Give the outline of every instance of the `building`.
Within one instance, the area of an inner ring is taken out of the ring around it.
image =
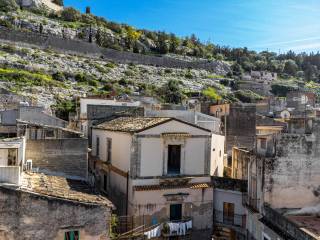
[[[88,182],[88,156],[87,139],[80,138],[62,139],[28,139],[24,136],[8,139],[0,139],[0,240],[7,240],[78,239],[106,240],[110,238],[110,224],[113,205],[107,198],[100,196]]]
[[[202,230],[210,235],[212,224],[212,202],[213,192],[210,177],[214,175],[222,176],[223,170],[224,137],[213,133],[209,130],[178,119],[165,117],[121,117],[95,126],[92,131],[92,150],[93,160],[92,167],[98,177],[102,189],[107,193],[110,198],[115,200],[119,214],[137,217],[136,223],[138,227],[143,217],[145,225],[163,224],[175,221],[182,223],[192,218],[193,230]]]
[[[271,86],[272,82],[276,80],[277,80],[277,73],[262,71],[251,71],[251,73],[250,74],[246,73],[242,75],[241,80],[238,85],[239,89],[248,90],[248,89],[252,91],[261,95],[268,96],[270,96]]]
[[[268,139],[262,144],[259,136],[257,140],[257,155],[250,160],[248,172],[248,199],[247,201],[248,209],[255,209],[255,211],[248,211],[248,234],[256,239],[298,239],[319,239],[320,227],[318,223],[317,215],[319,211],[319,189],[318,187],[320,167],[317,154],[319,147],[319,141],[320,137],[319,130],[319,121],[314,121],[311,133],[291,133],[281,132],[268,135]],[[261,145],[269,146],[270,143],[272,147],[263,148]]]
[[[75,135],[79,137],[82,134],[76,131],[71,130],[68,126],[68,122],[46,113],[45,109],[41,107],[33,106],[27,106],[21,105],[17,108],[13,109],[4,110],[0,112],[0,136],[5,137],[9,137],[24,136],[27,130],[27,126],[31,133],[26,135],[27,137],[34,138],[45,138],[48,132],[50,138],[54,133],[58,138],[58,135],[62,136],[63,134],[70,135]]]
[[[126,99],[125,100],[121,99],[120,100],[114,99],[106,99],[101,97],[91,96],[93,97],[80,98],[80,109],[78,118],[80,130],[89,140],[89,146],[91,146],[91,128],[96,125],[119,116],[144,116],[144,108],[140,106],[142,102],[138,101],[133,101]]]
[[[213,176],[212,180],[214,188],[213,197],[214,200],[213,205],[214,212],[213,235],[212,240],[232,239],[246,239],[246,209],[243,203],[246,196],[247,188],[247,181],[245,180],[228,178],[214,177]]]
[[[235,146],[238,147],[245,147],[249,150],[254,148],[256,129],[256,108],[254,104],[246,104],[237,103],[233,104],[214,105],[210,107],[210,115],[215,117],[220,118],[223,126],[223,132],[226,137],[226,151],[231,159],[232,148]]]
[[[79,180],[72,180],[60,177],[28,172],[21,173],[21,184],[18,186],[4,183],[0,184],[0,240],[33,240],[52,239],[56,240],[67,239],[91,239],[93,240],[110,239],[110,224],[113,205],[109,200],[104,197],[97,195],[87,183]]]

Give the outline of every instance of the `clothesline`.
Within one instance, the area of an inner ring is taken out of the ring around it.
[[[171,222],[167,223],[169,227],[170,231],[170,235],[176,235],[181,236],[186,235],[187,231],[190,229],[192,229],[192,220],[185,222]],[[163,227],[164,224],[160,224],[160,225],[147,232],[144,233],[144,234],[147,238],[148,239],[159,237],[161,236],[161,234]]]

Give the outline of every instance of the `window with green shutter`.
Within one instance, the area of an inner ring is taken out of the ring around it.
[[[70,232],[65,232],[64,239],[65,240],[80,240],[80,235],[79,231],[68,231]]]

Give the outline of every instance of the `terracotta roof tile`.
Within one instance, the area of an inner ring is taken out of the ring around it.
[[[113,204],[106,198],[96,194],[94,194],[90,186],[84,181],[67,179],[63,177],[57,176],[52,176],[43,174],[35,173],[22,173],[22,183],[21,190],[23,190],[46,196],[53,197],[79,202],[93,204],[105,205],[109,207],[113,207]]]
[[[161,117],[120,117],[113,120],[105,122],[96,126],[95,129],[100,129],[112,131],[131,132],[137,132],[153,127],[171,120],[173,118]]]

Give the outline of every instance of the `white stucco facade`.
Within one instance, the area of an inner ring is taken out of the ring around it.
[[[138,132],[120,132],[93,128],[92,135],[92,155],[97,156],[97,138],[99,138],[99,159],[106,162],[107,156],[107,139],[112,139],[111,162],[110,170],[108,174],[108,188],[114,194],[128,198],[125,215],[143,216],[150,221],[170,221],[170,205],[182,205],[182,217],[194,218],[194,229],[208,229],[212,227],[212,209],[213,191],[210,178],[212,174],[223,174],[224,136],[212,134],[211,131],[177,120],[173,119]],[[176,173],[168,172],[169,156],[169,149],[170,145],[179,146],[180,170]]]

